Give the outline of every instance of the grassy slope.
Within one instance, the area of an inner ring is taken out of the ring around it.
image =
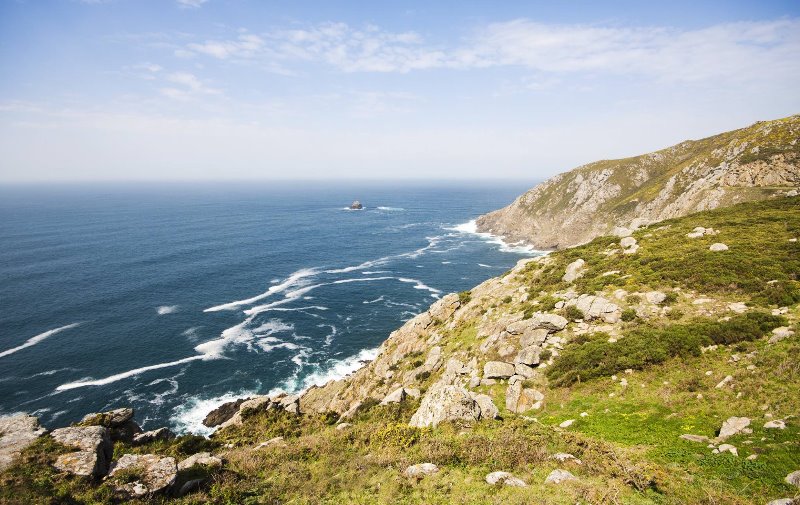
[[[242,427],[225,430],[207,442],[192,436],[133,449],[117,443],[115,453],[145,452],[178,455],[211,449],[227,457],[225,468],[204,491],[176,501],[180,503],[577,503],[761,503],[797,492],[782,482],[785,474],[800,468],[800,420],[792,416],[800,412],[800,338],[796,335],[774,345],[763,339],[742,342],[697,355],[685,354],[655,366],[633,366],[626,387],[608,377],[547,389],[544,376],[535,380],[546,394],[545,408],[518,417],[504,411],[504,384],[480,389],[492,394],[505,419],[468,426],[445,425],[423,430],[406,427],[419,401],[384,407],[370,403],[344,431],[335,430],[332,416],[296,416],[273,412],[255,413]],[[552,254],[544,270],[531,263],[520,282],[530,295],[545,304],[569,287],[560,280],[565,266],[579,256],[588,262],[587,274],[574,285],[575,291],[609,293],[621,287],[631,293],[659,289],[675,293],[669,311],[646,320],[637,318],[621,325],[621,346],[641,329],[661,329],[698,320],[719,321],[729,302],[747,302],[757,309],[789,305],[788,322],[797,330],[800,244],[788,240],[800,236],[800,197],[741,205],[664,222],[635,233],[641,247],[637,255],[605,254],[618,241],[604,236],[584,246]],[[60,448],[45,438],[28,450],[20,463],[0,476],[0,503],[110,503],[113,495],[106,485],[94,485],[84,479],[60,475],[48,466]],[[735,415],[752,417],[754,433],[730,438],[740,455],[715,455],[704,445],[678,439],[682,432],[713,436],[725,418]],[[474,320],[451,329],[441,325],[445,353],[478,348]],[[528,488],[494,488],[482,482],[485,474],[497,470],[510,471],[530,484]],[[407,465],[427,461],[440,465],[441,473],[416,482],[400,474]],[[556,487],[542,484],[549,471],[558,467],[570,469],[581,480]],[[517,311],[532,307],[514,300],[486,300],[498,310]],[[684,236],[696,226],[714,227],[720,235],[690,240]],[[765,412],[787,420],[787,430],[764,430]],[[570,452],[584,464],[558,464],[549,457],[556,452]],[[286,444],[253,450],[254,446],[277,435],[285,437]],[[411,369],[423,356],[409,355],[397,367]],[[724,241],[731,249],[723,253],[710,253],[708,245]],[[734,388],[714,388],[725,375],[733,376]],[[633,296],[619,303],[626,308],[641,303]],[[577,420],[567,431],[557,426],[564,419]],[[701,296],[715,299],[700,306],[691,302]],[[423,389],[436,379],[432,376],[421,383]],[[600,276],[615,269],[620,274]]]

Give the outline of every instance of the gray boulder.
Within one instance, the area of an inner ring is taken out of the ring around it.
[[[578,259],[570,263],[566,268],[565,273],[562,278],[563,282],[571,283],[581,277],[585,272],[585,261],[582,259]]]
[[[7,468],[19,454],[39,437],[46,433],[46,429],[40,426],[38,418],[24,414],[17,414],[9,416],[0,416],[0,472]]]
[[[423,398],[419,408],[412,417],[409,424],[414,427],[421,427],[436,426],[443,421],[478,421],[481,416],[481,410],[477,402],[472,398],[467,390],[458,386],[446,385],[430,389]]]
[[[164,427],[135,435],[132,442],[137,445],[146,444],[158,440],[170,440],[175,438],[175,434],[171,432],[168,428]]]
[[[400,387],[387,395],[380,403],[382,405],[387,405],[393,403],[401,403],[406,397],[406,393],[403,387]]]
[[[503,379],[511,377],[515,372],[514,364],[497,361],[489,361],[484,366],[483,377],[488,379],[492,378],[497,379]]]
[[[785,477],[785,482],[791,485],[796,487],[800,487],[800,469],[789,474]]]
[[[496,419],[499,415],[499,410],[494,403],[491,397],[485,394],[478,394],[473,397],[480,409],[480,419]]]
[[[540,362],[540,354],[542,350],[541,347],[532,345],[524,348],[518,353],[514,361],[515,364],[519,363],[530,366],[533,365],[538,365]]]
[[[142,428],[133,420],[134,410],[131,408],[125,407],[104,412],[88,414],[78,423],[78,426],[100,426],[109,428],[109,434],[112,441],[117,441],[132,442],[136,435],[142,433]]]
[[[566,470],[560,469],[556,469],[551,472],[545,480],[545,484],[560,484],[567,481],[574,481],[578,479],[570,472]]]
[[[524,388],[521,381],[517,381],[507,387],[506,394],[506,409],[515,413],[522,413],[533,409],[537,409],[541,407],[541,403],[544,399],[544,395],[540,392],[531,388]]]
[[[200,452],[192,455],[178,463],[177,467],[178,471],[182,471],[190,469],[196,466],[203,466],[209,468],[218,468],[222,466],[222,459],[212,455],[208,452]]]
[[[403,473],[406,476],[410,478],[420,479],[428,475],[431,475],[438,472],[439,470],[438,466],[432,463],[420,463],[422,464],[417,464],[407,467]]]
[[[717,437],[717,441],[722,441],[743,431],[750,425],[751,420],[746,417],[729,417],[723,424]]]
[[[729,249],[727,245],[723,243],[713,243],[709,248],[710,251],[717,252],[726,251]]]
[[[116,490],[131,497],[138,497],[163,492],[173,485],[176,479],[178,470],[174,457],[163,457],[152,454],[137,455],[133,454],[125,454],[112,465],[108,478]]]
[[[509,472],[499,471],[488,474],[485,478],[486,482],[491,485],[502,485],[514,487],[527,487],[526,483]]]
[[[60,455],[54,465],[59,470],[83,476],[102,476],[107,473],[113,453],[113,448],[108,428],[101,426],[73,426],[54,430],[51,434],[54,440],[66,446],[78,449],[79,451]]]
[[[217,427],[230,419],[239,411],[240,405],[251,398],[241,398],[234,401],[228,402],[221,405],[207,414],[202,423],[207,427]]]

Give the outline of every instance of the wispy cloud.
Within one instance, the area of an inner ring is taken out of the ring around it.
[[[520,19],[486,26],[475,31],[472,36],[444,46],[427,43],[421,34],[414,32],[391,32],[372,25],[357,30],[346,23],[324,23],[301,29],[279,29],[259,35],[244,33],[228,40],[211,40],[200,43],[191,43],[176,52],[180,55],[200,54],[219,59],[236,58],[289,66],[301,63],[321,63],[345,72],[408,72],[435,68],[478,69],[497,67],[520,67],[547,74],[563,74],[583,72],[644,76],[666,81],[712,81],[720,79],[753,79],[761,71],[800,76],[800,19],[722,24],[693,30],[664,27],[627,27],[588,25],[555,25]]]
[[[199,8],[209,0],[176,0],[178,5],[182,8]]]
[[[185,72],[176,72],[168,75],[166,79],[169,82],[178,86],[165,87],[160,89],[161,94],[170,98],[181,100],[188,100],[192,98],[204,95],[221,95],[223,91],[206,86],[200,79],[193,74]]]

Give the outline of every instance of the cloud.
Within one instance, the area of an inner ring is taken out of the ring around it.
[[[195,8],[199,8],[209,0],[176,0],[179,7],[187,9]]]
[[[243,34],[229,40],[214,40],[191,44],[175,52],[179,55],[200,54],[219,59],[237,58],[282,68],[297,64],[319,63],[347,72],[404,73],[438,68],[475,69],[518,67],[544,74],[568,74],[581,73],[643,76],[669,82],[716,82],[722,79],[749,80],[761,78],[760,72],[779,78],[800,76],[800,19],[785,18],[775,21],[729,23],[691,30],[666,27],[629,27],[594,25],[556,25],[521,19],[487,25],[477,30],[469,37],[443,46],[427,43],[420,33],[387,31],[371,24],[358,30],[345,23],[326,22],[301,29],[279,29],[261,35]]]
[[[203,95],[221,95],[222,91],[205,85],[193,74],[185,72],[175,72],[167,76],[166,80],[171,83],[179,85],[181,87],[166,87],[159,89],[162,95],[178,100],[186,100]]]

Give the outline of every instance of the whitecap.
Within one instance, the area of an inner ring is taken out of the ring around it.
[[[481,263],[478,263],[478,266],[485,268],[497,268],[493,266]]]
[[[319,273],[317,269],[313,268],[304,268],[293,273],[282,282],[273,285],[266,291],[256,296],[247,299],[230,302],[205,309],[204,312],[210,312],[235,309],[243,305],[249,305],[275,294],[280,293],[296,285],[301,284],[309,277],[315,276]]]
[[[297,374],[269,392],[270,396],[282,392],[293,394],[304,391],[312,386],[321,386],[332,380],[337,380],[345,377],[364,366],[364,361],[372,361],[378,354],[379,348],[366,349],[361,351],[355,355],[341,360],[329,360],[325,365],[317,365],[315,371],[300,379],[298,378]],[[304,364],[301,356],[296,362]]]
[[[372,300],[366,301],[366,300],[361,303],[365,304],[371,304],[379,302],[384,300],[385,299],[384,295],[382,295],[377,298]]]
[[[16,347],[0,352],[0,357],[4,357],[15,353],[23,349],[33,346],[55,334],[78,326],[83,323],[77,322],[79,323],[74,323],[50,330],[49,330],[30,338],[22,344]]]
[[[405,211],[405,209],[403,208],[396,207],[382,206],[378,206],[377,208],[378,210],[389,211]]]
[[[220,396],[210,398],[192,397],[185,400],[175,409],[172,417],[175,430],[178,434],[190,433],[207,436],[214,432],[216,428],[209,428],[201,423],[209,413],[223,404],[229,402],[242,398],[250,397],[259,394],[255,391],[247,390],[242,390],[238,392],[230,392]]]
[[[477,229],[477,224],[476,220],[470,220],[469,222],[460,224],[452,227],[445,227],[445,229],[461,233],[474,235],[488,243],[496,245],[501,252],[537,256],[547,254],[548,251],[539,250],[530,245],[526,244],[522,241],[511,243],[504,242],[504,237],[485,232],[479,232]]]
[[[172,306],[160,306],[156,308],[158,315],[164,315],[173,313],[177,311],[179,306],[178,305],[174,305]]]
[[[400,277],[396,279],[402,282],[407,283],[411,283],[415,284],[413,289],[425,290],[430,292],[434,294],[440,294],[441,290],[431,287],[425,284],[419,280],[410,278]]]

